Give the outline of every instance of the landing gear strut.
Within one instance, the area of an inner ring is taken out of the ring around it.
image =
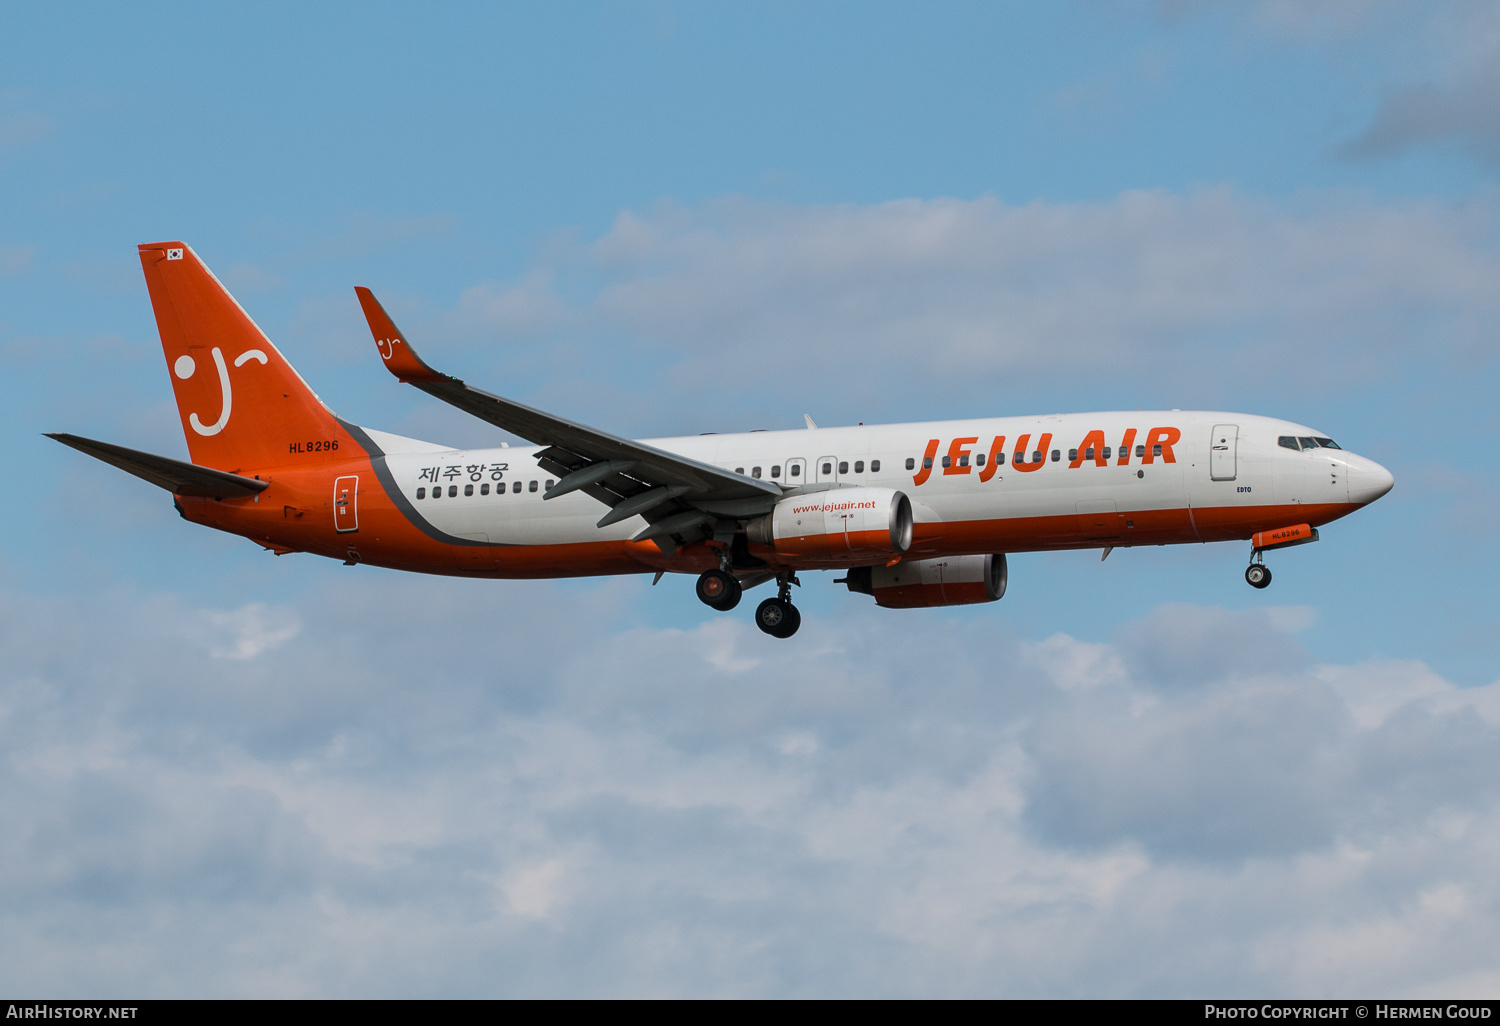
[[[729,611],[739,603],[742,593],[742,588],[739,582],[733,575],[722,569],[715,569],[704,572],[698,579],[696,586],[696,592],[699,599],[707,605],[719,611]]]
[[[797,632],[801,622],[801,614],[790,600],[790,590],[793,583],[800,585],[794,574],[778,575],[778,597],[765,599],[756,609],[755,620],[758,627],[764,632],[773,637],[784,639],[789,638]]]

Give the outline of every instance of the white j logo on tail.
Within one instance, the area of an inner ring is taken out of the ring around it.
[[[189,414],[189,422],[194,431],[203,436],[217,435],[228,424],[232,407],[232,388],[226,364],[220,348],[214,346],[212,353],[220,379],[222,398],[221,414],[216,422],[207,426],[203,425],[196,413]],[[187,380],[195,373],[196,365],[191,355],[184,354],[174,362],[173,371],[179,379]],[[268,364],[268,356],[256,348],[240,354],[233,362],[237,368],[252,359],[257,360],[263,365]]]

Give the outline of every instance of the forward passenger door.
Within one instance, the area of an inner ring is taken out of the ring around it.
[[[1231,481],[1237,478],[1237,424],[1214,425],[1210,449],[1210,476],[1212,481]]]

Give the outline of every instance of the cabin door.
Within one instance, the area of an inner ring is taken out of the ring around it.
[[[1213,429],[1209,459],[1211,481],[1233,481],[1237,475],[1237,425],[1216,425]]]
[[[334,492],[334,506],[336,530],[340,533],[349,533],[358,531],[357,496],[358,475],[336,477]]]

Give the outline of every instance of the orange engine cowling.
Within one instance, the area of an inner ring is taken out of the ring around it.
[[[849,570],[845,582],[850,591],[872,595],[880,606],[891,608],[912,608],[982,603],[999,600],[1005,593],[1008,573],[1006,556],[1002,554],[945,557],[898,563],[892,566],[859,567]]]
[[[747,536],[752,548],[764,547],[779,558],[848,565],[851,561],[885,559],[900,555],[908,549],[913,539],[913,516],[910,500],[901,492],[893,489],[857,487],[793,495],[780,500],[772,512],[747,524]]]

